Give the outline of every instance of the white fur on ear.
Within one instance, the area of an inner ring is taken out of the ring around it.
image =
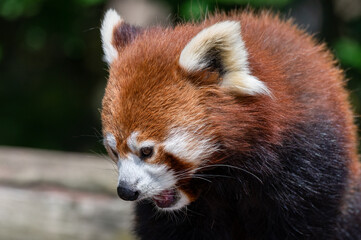
[[[204,29],[195,36],[185,47],[181,53],[179,61],[180,66],[190,72],[199,71],[211,66],[213,61],[218,60],[221,68],[222,78],[223,79],[220,83],[221,86],[241,94],[252,95],[263,94],[270,95],[271,93],[265,84],[256,77],[251,74],[248,65],[248,53],[241,35],[241,27],[239,22],[233,21],[223,21],[215,24],[209,27]]]
[[[106,13],[103,19],[101,28],[101,32],[102,44],[104,55],[104,61],[108,63],[109,66],[117,57],[118,53],[116,49],[113,44],[113,37],[114,27],[118,26],[119,25],[123,22],[123,20],[114,9],[109,9]]]

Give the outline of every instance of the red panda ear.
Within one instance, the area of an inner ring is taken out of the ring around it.
[[[142,31],[140,27],[131,26],[122,19],[115,10],[109,9],[106,13],[102,22],[101,31],[102,43],[104,55],[104,59],[109,65],[118,57],[119,51],[128,44],[135,39],[136,36]]]
[[[221,74],[222,79],[219,85],[238,94],[243,95],[271,94],[266,85],[256,77],[251,74],[248,65],[248,53],[241,35],[241,27],[239,22],[233,21],[223,21],[215,24],[209,27],[204,29],[195,36],[185,47],[182,51],[180,56],[179,63],[182,68],[189,72],[194,72],[209,69],[217,71]]]

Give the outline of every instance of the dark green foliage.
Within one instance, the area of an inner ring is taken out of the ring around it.
[[[99,138],[94,137],[99,135],[95,129],[100,129],[98,109],[100,105],[106,74],[105,64],[102,63],[99,35],[99,21],[103,13],[103,6],[95,3],[102,2],[98,0],[58,1],[6,0],[0,2],[0,24],[1,28],[0,41],[0,82],[1,110],[0,121],[0,145],[16,145],[57,149],[84,151],[97,148]]]

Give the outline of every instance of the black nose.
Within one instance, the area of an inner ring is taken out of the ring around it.
[[[122,199],[128,201],[133,201],[137,199],[139,195],[139,192],[130,188],[122,186],[118,186],[117,189],[118,196]]]

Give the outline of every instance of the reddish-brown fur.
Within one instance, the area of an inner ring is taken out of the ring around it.
[[[337,123],[343,126],[345,138],[349,140],[349,153],[351,157],[350,168],[355,174],[359,170],[356,149],[356,138],[352,115],[347,99],[348,95],[344,88],[344,76],[342,70],[334,66],[336,62],[323,43],[319,45],[314,39],[297,28],[290,22],[285,22],[272,14],[264,13],[256,17],[251,13],[228,15],[222,14],[212,17],[200,25],[187,24],[167,29],[158,28],[146,30],[133,41],[131,45],[125,45],[121,50],[120,58],[114,64],[110,70],[110,77],[103,104],[103,117],[104,133],[122,123],[122,128],[116,130],[119,139],[126,139],[132,131],[138,128],[150,130],[139,139],[164,139],[167,127],[172,120],[185,113],[190,115],[201,112],[205,113],[204,119],[210,116],[212,122],[219,123],[212,129],[220,140],[226,143],[227,148],[240,148],[249,149],[254,141],[260,140],[275,143],[280,142],[279,133],[286,128],[292,128],[295,122],[304,121],[312,121],[310,113],[304,109],[306,101],[311,102],[315,109],[321,108],[331,113]],[[248,103],[240,106],[234,98],[217,87],[217,74],[204,72],[191,75],[182,70],[178,65],[178,58],[183,48],[201,29],[224,20],[233,20],[240,21],[242,26],[242,35],[249,53],[249,61],[252,74],[256,76],[271,89],[273,96],[243,97],[242,101]],[[208,114],[199,108],[199,104],[219,106],[221,113]],[[310,99],[298,99],[299,91],[307,91],[310,95]],[[236,129],[246,129],[252,131],[241,135]],[[259,36],[259,32],[269,37],[268,43]],[[126,143],[118,147],[119,151],[126,152]],[[279,48],[278,42],[283,42],[284,48]],[[239,144],[239,139],[243,139],[243,145]],[[262,119],[262,125],[259,125],[258,119]],[[202,79],[207,75],[207,83]],[[198,85],[206,85],[201,90]],[[124,104],[116,104],[119,100]],[[314,99],[312,96],[323,97]],[[286,84],[291,80],[293,84]],[[122,132],[125,128],[129,132]],[[114,123],[115,118],[119,123]],[[228,119],[233,116],[234,120]]]
[[[282,133],[299,131],[294,127],[299,123],[319,122],[316,112],[324,112],[336,128],[345,145],[349,169],[350,185],[348,189],[359,187],[360,171],[356,142],[356,130],[345,87],[344,73],[337,66],[335,60],[324,44],[318,44],[315,39],[300,30],[289,21],[285,22],[275,15],[265,12],[258,15],[251,13],[218,14],[199,24],[185,24],[171,28],[150,28],[138,34],[131,28],[132,44],[121,44],[119,57],[111,64],[109,81],[103,103],[102,119],[105,133],[109,132],[116,133],[117,149],[122,156],[130,150],[124,140],[134,131],[141,130],[139,141],[151,139],[157,142],[163,142],[167,135],[167,130],[170,125],[188,126],[197,121],[206,121],[205,135],[222,144],[222,154],[214,154],[208,164],[219,162],[230,152],[252,152],[255,145],[281,145],[285,137]],[[221,88],[217,85],[220,81],[218,73],[206,70],[195,73],[188,73],[178,65],[180,53],[188,42],[199,32],[206,27],[224,20],[232,20],[241,22],[242,36],[249,54],[249,66],[252,74],[267,85],[273,95],[238,96]],[[196,165],[168,155],[160,148],[161,154],[156,163],[166,163],[172,168],[179,171],[197,167]],[[182,182],[182,188],[194,201],[201,190],[195,190],[190,182]]]

